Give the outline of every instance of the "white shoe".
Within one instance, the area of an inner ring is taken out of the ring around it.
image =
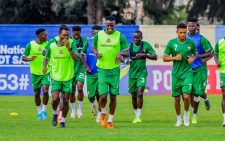
[[[97,116],[96,119],[96,123],[100,123],[101,116]]]
[[[224,119],[222,126],[225,127],[225,121]]]
[[[184,115],[184,124],[185,126],[189,126],[190,124],[189,117],[187,116],[185,117]]]
[[[83,118],[81,109],[77,109],[77,112],[78,118]]]
[[[176,124],[174,125],[177,127],[178,127],[182,125],[182,120],[177,120]]]
[[[71,112],[71,117],[69,118],[74,119],[75,119],[76,112]]]

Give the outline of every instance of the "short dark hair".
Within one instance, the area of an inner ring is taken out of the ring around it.
[[[62,30],[66,30],[69,31],[69,30],[68,26],[63,24],[63,26],[62,24],[59,28],[59,33],[63,32],[62,31]]]
[[[92,30],[102,30],[102,27],[98,25],[94,25],[93,27],[92,25]]]
[[[137,29],[134,33],[140,34],[142,37],[142,31],[138,30]]]
[[[109,16],[105,18],[107,19],[105,20],[114,21],[116,20],[114,16]]]
[[[177,29],[182,28],[182,29],[186,29],[187,27],[188,26],[184,23],[180,23],[177,25]]]
[[[72,31],[81,31],[81,27],[79,26],[73,26],[72,29]]]
[[[197,23],[199,21],[197,19],[191,18],[193,19],[188,19],[188,22],[192,22]]]
[[[45,29],[41,28],[40,28],[36,30],[36,34],[37,36],[42,32],[47,31]]]

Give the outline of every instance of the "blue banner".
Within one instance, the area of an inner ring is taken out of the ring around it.
[[[29,71],[29,64],[22,61],[22,55],[24,51],[26,45],[29,41],[37,39],[35,33],[38,28],[45,28],[48,34],[48,39],[58,36],[58,29],[60,25],[27,25],[23,24],[23,25],[18,24],[12,25],[0,25],[0,33],[1,31],[0,40],[0,95],[33,95],[33,92],[31,82],[31,75]],[[140,28],[138,26],[116,26],[116,29],[122,33],[126,36],[128,42],[132,42],[133,38],[132,33]],[[82,36],[87,37],[91,37],[91,29],[92,25],[80,25],[82,29]],[[127,94],[127,83],[126,86],[122,85],[121,84],[120,89],[122,94]],[[71,32],[73,25],[68,25]]]

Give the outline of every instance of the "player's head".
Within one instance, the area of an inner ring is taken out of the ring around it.
[[[189,19],[188,22],[188,30],[189,34],[193,34],[192,35],[196,33],[197,19]]]
[[[196,33],[200,34],[200,24],[198,22],[196,25]]]
[[[47,39],[47,34],[45,29],[41,28],[40,28],[36,30],[36,34],[38,38],[41,42],[45,42]]]
[[[136,45],[140,45],[141,42],[143,38],[142,36],[142,32],[140,30],[136,30],[138,31],[135,31],[133,35],[134,41],[134,42]]]
[[[92,26],[92,36],[93,36],[98,32],[103,29],[102,28],[102,27],[97,25],[93,25],[95,26]]]
[[[105,22],[106,28],[106,32],[109,34],[113,33],[115,24],[116,24],[116,21],[114,20],[116,20],[114,16],[110,16],[108,17],[107,17]]]
[[[69,37],[69,30],[68,26],[64,25],[61,25],[59,28],[59,40],[61,41],[67,39],[68,41]]]
[[[184,41],[186,38],[187,29],[187,25],[183,23],[179,23],[177,26],[177,31],[176,32],[178,36],[178,38],[182,41]]]
[[[80,39],[81,33],[81,27],[79,26],[73,26],[72,28],[73,34],[73,38],[77,40]]]

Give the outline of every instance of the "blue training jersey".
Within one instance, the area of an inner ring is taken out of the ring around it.
[[[187,34],[187,38],[192,40],[194,42],[197,49],[198,54],[204,54],[205,53],[204,50],[201,45],[201,41],[202,35],[198,34],[193,35],[195,36],[189,36],[191,35]],[[202,59],[200,58],[196,59],[192,64],[192,68],[196,68],[202,66],[203,64],[202,63]]]
[[[88,42],[88,44],[86,52],[86,62],[90,68],[91,69],[91,73],[89,74],[93,74],[97,73],[97,68],[96,64],[97,62],[97,58],[95,54],[94,54],[92,49],[93,39],[95,38],[92,37]]]

